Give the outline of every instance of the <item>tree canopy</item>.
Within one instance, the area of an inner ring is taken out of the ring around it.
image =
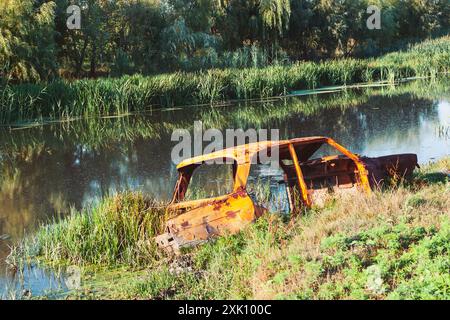
[[[409,43],[449,33],[450,3],[446,0],[266,0],[2,0],[0,7],[0,77],[18,81],[44,81],[58,76],[69,77],[93,77],[109,75],[116,76],[134,73],[150,74],[180,70],[194,70],[212,68],[255,66],[298,60],[315,60],[348,56],[362,57],[379,55],[388,51],[405,47]],[[369,15],[366,10],[369,5],[375,5],[381,9],[381,30],[369,30],[365,24]],[[69,30],[66,24],[68,18],[67,9],[72,4],[81,7],[81,30]]]

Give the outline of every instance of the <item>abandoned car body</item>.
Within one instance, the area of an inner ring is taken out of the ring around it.
[[[324,201],[326,195],[342,192],[351,192],[360,191],[368,193],[388,178],[409,178],[417,164],[417,156],[413,154],[393,155],[375,158],[362,157],[352,153],[331,138],[318,136],[279,141],[267,141],[248,144],[230,148],[185,160],[177,166],[179,174],[172,200],[167,209],[173,218],[167,221],[165,233],[156,238],[157,244],[166,251],[178,253],[182,247],[192,246],[218,235],[236,233],[259,217],[267,210],[254,201],[247,190],[247,184],[251,166],[259,163],[261,153],[270,154],[273,149],[277,147],[279,165],[283,172],[285,186],[291,214],[299,213],[302,207],[309,207],[313,204],[319,204]],[[215,159],[232,161],[233,175],[233,189],[231,193],[212,198],[188,201],[185,198],[192,175],[197,168]],[[329,146],[340,154],[311,159],[322,146]]]

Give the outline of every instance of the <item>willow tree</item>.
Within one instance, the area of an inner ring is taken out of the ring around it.
[[[271,41],[276,41],[283,35],[284,31],[288,29],[291,12],[291,0],[218,0],[218,10],[222,15],[218,26],[219,30],[227,30],[234,27],[236,30],[233,34],[240,39],[241,43],[248,40],[252,42],[257,41],[264,41],[267,43]],[[229,35],[229,32],[224,32],[225,35]]]
[[[121,0],[116,2],[117,7],[111,19],[110,26],[111,37],[113,44],[113,70],[116,75],[135,72],[147,73],[160,71],[161,61],[160,39],[169,22],[159,0]]]
[[[415,22],[414,26],[416,27],[415,31],[419,37],[429,37],[449,33],[450,11],[450,0],[412,0],[407,4],[411,9]]]
[[[288,28],[291,11],[290,0],[259,0],[259,10],[263,24],[266,30],[275,31],[279,33],[280,37],[282,35],[284,30]]]
[[[39,5],[33,0],[3,0],[0,4],[0,76],[19,81],[35,81],[47,79],[55,75],[57,67],[55,60],[54,25],[54,13],[55,3],[51,1]]]
[[[317,8],[319,17],[321,21],[321,33],[320,37],[323,49],[326,51],[328,56],[345,56],[350,54],[355,46],[360,35],[368,32],[366,25],[366,16],[367,5],[365,1],[343,0],[319,0]]]

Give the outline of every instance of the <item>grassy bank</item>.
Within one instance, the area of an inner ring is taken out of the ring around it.
[[[210,103],[233,99],[243,99],[267,97],[286,94],[292,90],[310,89],[332,85],[347,85],[363,82],[386,81],[392,82],[407,77],[434,77],[441,73],[449,71],[450,61],[450,40],[448,36],[434,40],[426,41],[409,49],[408,51],[391,53],[380,58],[363,60],[351,59],[331,60],[318,63],[310,62],[301,62],[286,66],[273,66],[264,68],[212,70],[202,72],[188,73],[181,72],[150,77],[136,76],[128,76],[116,79],[110,78],[69,82],[65,81],[57,81],[47,84],[3,85],[0,92],[0,124],[8,124],[42,118],[62,118],[80,116],[92,116],[118,114],[145,110],[155,106],[166,107],[191,104]]]
[[[80,212],[75,212],[65,219],[42,227],[35,237],[26,240],[22,247],[16,249],[22,251],[11,256],[12,259],[19,259],[23,257],[37,256],[47,262],[58,264],[83,264],[116,266],[123,264],[133,266],[142,266],[154,261],[157,257],[156,245],[153,240],[155,236],[161,233],[165,219],[165,210],[159,209],[161,204],[145,198],[142,194],[134,193],[125,193],[106,199],[92,207]]]
[[[45,126],[39,125],[31,127],[24,125],[15,129],[28,129],[11,131],[6,128],[0,128],[0,135],[4,136],[0,143],[0,148],[11,159],[28,154],[24,149],[42,149],[44,145],[56,150],[62,142],[66,144],[81,144],[95,150],[112,145],[119,147],[140,138],[159,140],[165,137],[169,138],[173,130],[181,128],[191,130],[195,119],[201,119],[205,127],[223,129],[234,127],[248,128],[250,126],[257,128],[266,128],[271,127],[278,122],[283,122],[297,114],[305,117],[321,115],[321,112],[361,107],[368,104],[376,108],[387,106],[398,106],[405,104],[432,103],[433,99],[450,99],[450,79],[443,79],[439,81],[420,80],[412,81],[400,85],[369,88],[358,90],[346,90],[333,93],[266,100],[260,103],[245,101],[229,106],[210,108],[191,108],[188,115],[180,110],[160,112],[131,116],[83,119],[61,123],[52,123]],[[338,119],[333,123],[337,132],[350,125],[348,121]],[[48,129],[54,133],[50,135],[46,134]],[[392,109],[392,117],[396,111]]]
[[[420,170],[412,183],[395,188],[376,192],[371,196],[343,197],[330,202],[323,208],[313,208],[295,222],[289,223],[278,214],[269,214],[238,235],[221,238],[193,250],[174,260],[157,254],[149,240],[161,227],[161,214],[140,195],[127,194],[106,200],[92,210],[76,213],[68,219],[42,228],[35,237],[27,240],[12,254],[11,261],[18,260],[20,256],[32,256],[48,264],[75,264],[83,267],[83,289],[68,293],[71,298],[204,299],[208,298],[273,299],[450,299],[450,186],[448,176],[450,157]]]

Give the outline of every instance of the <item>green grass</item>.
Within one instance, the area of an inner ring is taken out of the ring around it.
[[[150,114],[139,114],[132,116],[79,119],[73,121],[50,123],[45,126],[26,123],[16,125],[17,129],[28,129],[11,131],[6,128],[0,128],[0,134],[5,137],[0,141],[0,146],[3,151],[8,153],[19,146],[25,145],[32,141],[41,144],[45,140],[46,144],[56,147],[62,142],[73,141],[77,144],[81,143],[93,149],[108,146],[115,143],[132,141],[138,138],[159,139],[164,136],[169,136],[176,128],[192,129],[194,119],[201,118],[205,127],[225,129],[231,126],[246,128],[250,124],[257,128],[266,128],[272,125],[274,121],[284,121],[296,114],[307,116],[317,115],[325,110],[350,108],[370,104],[376,107],[386,105],[386,97],[392,100],[391,104],[416,103],[418,99],[425,100],[433,100],[450,98],[450,82],[447,78],[439,81],[420,80],[412,81],[399,85],[347,90],[321,95],[310,95],[302,97],[294,97],[257,102],[242,102],[231,106],[214,108],[192,107],[187,118],[184,111],[176,111],[154,112]],[[55,132],[50,138],[46,134],[46,127]]]
[[[262,68],[211,70],[192,73],[180,72],[149,77],[145,77],[138,75],[119,78],[107,78],[95,80],[59,81],[48,83],[10,85],[0,84],[0,124],[9,124],[25,121],[50,118],[57,119],[83,116],[115,115],[151,109],[156,106],[161,107],[170,107],[176,105],[212,103],[233,99],[263,98],[272,96],[283,95],[293,90],[312,89],[325,86],[338,85],[347,85],[364,82],[385,81],[393,82],[406,77],[437,77],[441,74],[449,71],[450,59],[450,38],[446,36],[438,39],[426,41],[421,44],[411,47],[408,51],[391,53],[380,58],[363,60],[352,59],[330,60],[318,63],[310,62],[300,62],[286,66],[273,66]]]
[[[141,246],[142,240],[150,240],[160,227],[160,222],[151,211],[148,218],[142,214],[148,207],[141,196],[129,194],[106,200],[90,211],[84,211],[58,223],[42,228],[33,239],[22,243],[22,253],[32,253],[25,248],[34,248],[38,258],[48,264],[66,262],[83,266],[83,289],[67,293],[69,298],[94,299],[101,298],[144,299],[450,299],[450,196],[450,184],[447,171],[450,167],[450,159],[447,158],[419,169],[412,183],[377,191],[371,196],[342,196],[331,201],[322,208],[313,208],[296,220],[288,222],[286,218],[276,214],[268,214],[237,235],[222,237],[189,251],[175,259],[156,254],[151,244],[145,249]],[[142,230],[147,230],[148,235],[143,235]]]
[[[450,265],[450,219],[443,217],[439,229],[433,226],[428,227],[411,225],[406,219],[394,225],[384,222],[379,226],[353,234],[339,234],[323,239],[320,249],[321,257],[320,261],[305,262],[305,267],[317,271],[307,280],[311,283],[317,283],[317,290],[292,292],[294,297],[307,298],[334,299],[338,298],[361,299],[376,298],[413,299],[448,299],[450,295],[450,274],[448,273]]]
[[[166,218],[166,213],[160,203],[145,198],[142,194],[127,192],[106,199],[95,205],[80,212],[73,212],[68,218],[42,226],[34,236],[27,239],[23,245],[15,249],[17,252],[10,256],[11,262],[17,261],[21,256],[34,256],[53,264],[100,265],[112,266],[125,264],[132,266],[139,266],[146,265],[156,259],[158,254],[153,238],[162,232]]]

